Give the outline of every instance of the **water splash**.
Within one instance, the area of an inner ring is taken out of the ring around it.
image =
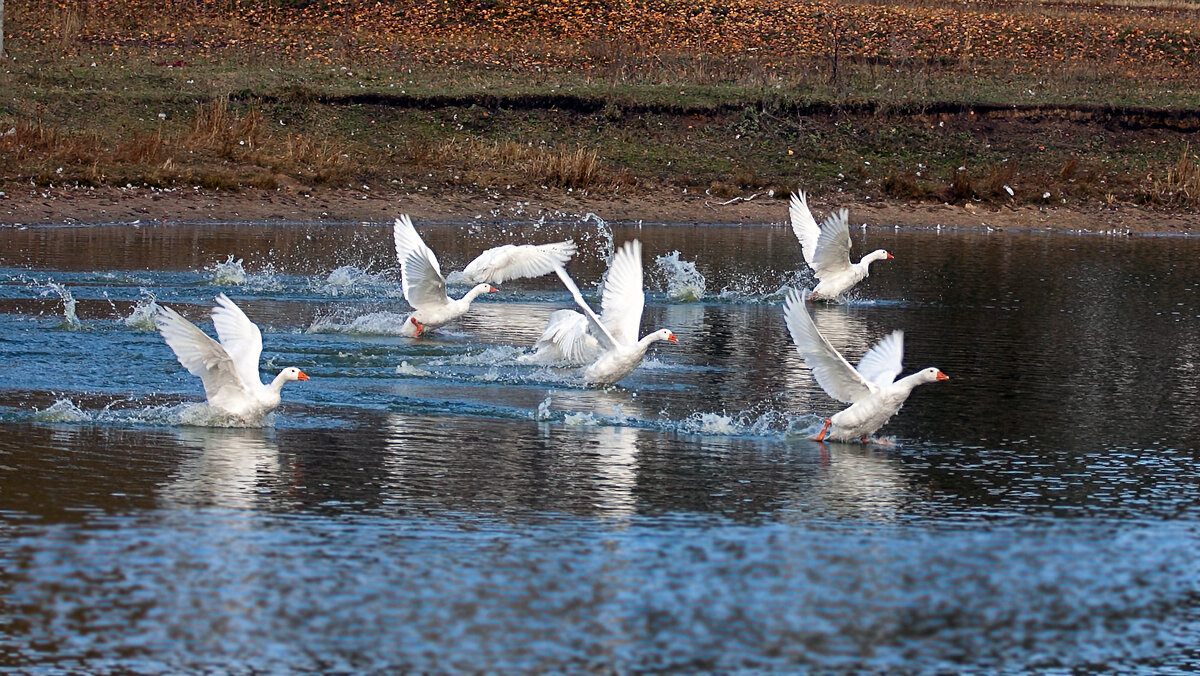
[[[417,367],[409,364],[410,363],[406,360],[399,365],[395,367],[395,374],[416,377],[429,377],[434,376],[432,372]]]
[[[348,320],[333,316],[317,317],[304,332],[310,334],[322,334],[327,333],[344,334],[412,336],[412,329],[405,329],[410,325],[406,320],[407,315],[384,311],[370,313]]]
[[[243,259],[235,259],[230,253],[226,261],[217,263],[203,269],[210,274],[210,283],[219,286],[236,286],[241,285],[246,281],[247,275],[243,265]]]
[[[32,416],[33,420],[39,422],[62,423],[71,423],[86,422],[91,420],[90,416],[68,399],[57,399],[51,406],[44,410],[37,410]]]
[[[283,285],[273,264],[268,262],[258,273],[250,274],[245,270],[243,259],[235,259],[230,253],[225,261],[216,263],[203,269],[210,274],[210,284],[217,286],[242,286],[252,290],[261,291],[273,291],[281,289]]]
[[[393,297],[402,295],[402,291],[399,285],[390,279],[383,273],[373,273],[368,269],[360,269],[353,265],[343,265],[331,271],[328,276],[314,289],[323,294],[334,297],[356,297],[363,296],[376,297],[380,296]]]
[[[665,276],[666,282],[666,294],[672,301],[687,302],[695,302],[700,300],[704,297],[706,289],[706,281],[703,274],[699,272],[693,262],[680,260],[680,252],[676,250],[669,254],[660,255],[655,259],[659,273]]]
[[[136,331],[153,332],[157,330],[154,318],[161,308],[157,303],[154,295],[143,288],[142,292],[144,296],[132,309],[130,315],[123,320],[125,326]]]
[[[551,419],[553,415],[551,409],[553,395],[554,391],[550,390],[543,401],[539,403],[538,407],[533,415],[533,419],[539,421],[547,421]]]
[[[76,301],[68,288],[63,285],[53,281],[49,281],[44,284],[49,288],[41,294],[46,297],[52,291],[58,294],[62,300],[64,305],[64,318],[63,323],[59,324],[56,328],[66,330],[79,330],[84,328],[82,323],[78,318],[76,314]]]
[[[597,252],[598,256],[604,260],[606,264],[611,264],[615,251],[615,243],[612,229],[606,221],[594,213],[589,212],[580,220],[582,225],[594,220],[596,226],[595,234],[585,233],[579,238],[586,241],[595,239],[599,241],[600,245]]]

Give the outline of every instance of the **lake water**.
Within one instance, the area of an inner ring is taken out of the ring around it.
[[[641,672],[1180,673],[1200,667],[1200,390],[1200,239],[854,229],[856,252],[882,247],[894,253],[843,305],[814,307],[815,322],[852,361],[894,328],[906,330],[906,373],[934,364],[952,380],[921,387],[883,431],[893,446],[821,445],[806,438],[838,405],[817,388],[794,350],[782,320],[782,286],[808,283],[791,230],[780,226],[605,227],[593,221],[545,224],[418,226],[448,272],[498,242],[575,238],[582,251],[569,270],[592,299],[612,243],[642,238],[650,290],[643,329],[671,328],[680,342],[655,344],[643,366],[614,389],[585,389],[576,370],[520,363],[551,311],[572,305],[555,278],[508,282],[459,322],[415,341],[395,334],[405,312],[388,225],[139,225],[0,228],[0,668],[34,673],[293,672]],[[211,298],[223,290],[264,328],[264,372],[299,365],[313,380],[285,387],[283,405],[265,429],[223,429],[184,424],[202,393],[147,321],[152,300],[177,308],[211,334]]]

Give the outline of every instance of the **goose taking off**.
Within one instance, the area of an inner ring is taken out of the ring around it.
[[[212,312],[212,319],[220,342],[214,340],[171,308],[161,307],[155,318],[155,323],[161,335],[177,356],[178,360],[191,374],[202,379],[209,408],[250,425],[261,425],[263,418],[281,404],[280,392],[286,382],[310,379],[297,367],[284,368],[267,386],[260,381],[259,362],[263,345],[260,330],[235,303],[222,293],[216,297],[217,306]]]
[[[642,361],[649,346],[658,341],[678,342],[675,334],[664,328],[638,339],[644,303],[642,259],[640,241],[633,240],[623,245],[613,257],[604,286],[601,315],[597,316],[587,303],[576,285],[561,266],[555,270],[582,312],[560,310],[552,314],[546,329],[535,345],[534,361],[563,361],[587,365],[583,375],[585,382],[600,385],[611,385],[632,373]]]
[[[421,238],[406,214],[395,220],[394,237],[396,253],[401,266],[403,295],[414,310],[405,318],[404,333],[418,337],[426,330],[438,327],[462,316],[468,311],[472,301],[482,294],[498,292],[494,285],[512,279],[545,275],[568,262],[577,249],[574,241],[568,241],[539,245],[504,245],[486,250],[477,257],[462,271],[451,273],[451,279],[476,284],[458,300],[449,298],[446,293],[446,281],[441,272],[437,258]]]
[[[873,251],[865,256],[857,263],[851,263],[849,257],[851,245],[848,222],[848,210],[843,208],[829,215],[819,227],[808,207],[805,193],[801,191],[791,195],[789,210],[791,225],[801,245],[803,256],[819,282],[813,290],[809,300],[833,300],[868,276],[870,263],[878,260],[895,258],[883,249]]]
[[[817,329],[805,305],[805,293],[792,289],[785,302],[784,317],[793,342],[817,382],[828,395],[837,400],[851,405],[826,420],[823,429],[813,440],[849,441],[857,439],[863,443],[867,443],[867,436],[877,431],[900,409],[916,386],[950,378],[933,366],[896,380],[902,369],[903,347],[903,331],[896,330],[867,351],[856,369],[834,348]]]

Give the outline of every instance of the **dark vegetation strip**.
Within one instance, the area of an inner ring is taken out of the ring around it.
[[[1057,120],[1110,125],[1129,130],[1165,129],[1183,133],[1200,132],[1200,109],[1084,104],[1003,104],[952,102],[897,103],[873,101],[829,102],[797,102],[757,99],[709,104],[682,104],[575,95],[567,93],[545,94],[507,94],[419,95],[382,93],[336,94],[290,89],[279,94],[241,93],[231,97],[240,100],[255,100],[266,103],[301,101],[331,106],[364,105],[422,110],[479,107],[489,110],[556,110],[586,115],[595,114],[611,108],[626,114],[653,114],[679,116],[717,116],[740,113],[748,106],[795,118],[846,115],[889,117],[954,116],[971,114],[1012,119]]]

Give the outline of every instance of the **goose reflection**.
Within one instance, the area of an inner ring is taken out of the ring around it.
[[[838,518],[851,518],[887,522],[894,521],[902,516],[907,505],[914,501],[913,487],[900,462],[889,453],[868,447],[838,445],[835,452],[828,452],[822,446],[820,463],[810,482],[792,492],[785,511],[794,516],[794,521],[807,522],[815,516]]]
[[[543,436],[546,440],[580,456],[579,468],[583,475],[578,477],[580,488],[591,500],[591,508],[602,516],[620,518],[635,515],[637,506],[636,492],[638,473],[638,430],[629,427],[592,425],[574,426],[568,424],[565,429],[556,429],[550,425],[541,426]]]
[[[278,484],[281,472],[277,444],[266,430],[254,428],[212,428],[197,427],[174,430],[181,445],[195,449],[199,452],[183,461],[171,483],[164,486],[161,492],[162,499],[171,504],[195,506],[212,506],[235,509],[251,509],[260,505],[266,488]]]

